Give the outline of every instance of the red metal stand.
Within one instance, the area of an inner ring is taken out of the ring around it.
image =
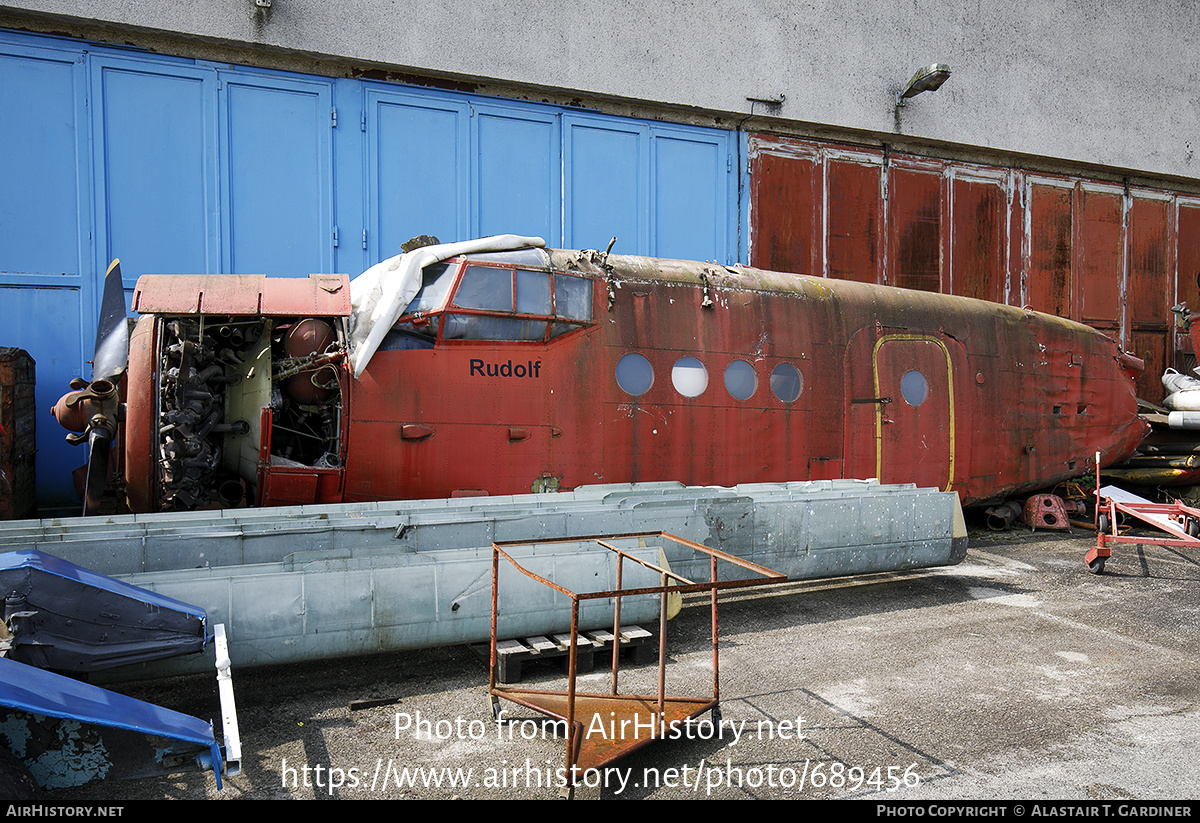
[[[1091,573],[1102,574],[1107,560],[1112,555],[1111,546],[1119,543],[1146,544],[1174,547],[1200,547],[1200,510],[1186,505],[1179,501],[1167,504],[1121,502],[1110,498],[1102,498],[1097,507],[1097,543],[1086,556],[1085,560]],[[1160,537],[1144,535],[1126,536],[1117,533],[1117,523],[1121,514],[1136,518],[1171,535]]]
[[[1107,559],[1112,555],[1111,546],[1121,543],[1130,544],[1146,544],[1170,547],[1200,547],[1200,510],[1187,505],[1178,500],[1165,504],[1124,501],[1100,495],[1099,470],[1099,455],[1096,457],[1096,518],[1097,544],[1086,554],[1085,561],[1091,574],[1103,574]],[[1146,535],[1126,536],[1118,533],[1118,524],[1121,514],[1135,518],[1152,527],[1166,532],[1168,536],[1159,537]]]

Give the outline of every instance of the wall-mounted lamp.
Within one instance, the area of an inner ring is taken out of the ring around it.
[[[898,102],[915,96],[923,92],[937,90],[949,77],[951,73],[950,67],[945,64],[933,64],[922,68],[916,71],[899,97]]]

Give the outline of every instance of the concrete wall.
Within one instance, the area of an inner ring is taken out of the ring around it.
[[[1200,179],[1194,145],[1200,142],[1200,110],[1194,96],[1198,70],[1191,54],[1200,29],[1200,5],[1186,0],[1076,4],[1040,0],[1010,5],[966,0],[861,0],[854,4],[830,0],[779,0],[637,3],[626,0],[579,0],[566,4],[528,0],[518,8],[499,0],[465,0],[452,4],[417,4],[394,0],[273,0],[265,11],[252,0],[194,0],[172,4],[108,0],[25,0],[0,7],[0,26],[72,33],[108,30],[105,39],[161,49],[230,50],[241,59],[270,61],[282,55],[330,58],[347,72],[372,68],[419,75],[511,84],[521,88],[695,109],[730,126],[793,130],[801,123],[843,130],[878,142],[900,133],[921,142],[944,143],[1107,166],[1136,173]],[[954,74],[940,91],[920,95],[897,112],[894,97],[918,66],[947,62]],[[782,101],[774,109],[747,97]]]

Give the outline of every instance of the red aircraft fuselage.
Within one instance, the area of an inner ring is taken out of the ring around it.
[[[855,477],[957,490],[968,506],[1043,487],[1090,471],[1098,451],[1104,464],[1124,460],[1143,437],[1131,375],[1140,365],[1099,332],[1065,319],[972,299],[704,263],[537,249],[456,259],[425,269],[423,288],[357,379],[346,359],[349,288],[344,277],[286,280],[230,276],[146,277],[139,281],[134,309],[145,314],[131,340],[125,464],[128,497],[134,510],[195,507],[239,500],[267,505],[529,493],[600,483],[670,480],[699,485]]]

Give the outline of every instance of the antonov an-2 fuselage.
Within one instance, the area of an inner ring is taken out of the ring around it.
[[[349,285],[344,275],[289,279],[236,276],[146,276],[139,281],[133,308],[143,315],[131,338],[123,468],[130,505],[142,511],[224,505],[274,505],[526,493],[601,483],[671,480],[697,485],[853,477],[957,490],[968,506],[1036,489],[1088,472],[1098,451],[1104,464],[1124,460],[1143,437],[1131,376],[1141,367],[1104,334],[1066,319],[966,298],[705,263],[558,250],[529,249],[456,258],[424,268],[421,289],[358,377],[353,376],[348,349]]]

